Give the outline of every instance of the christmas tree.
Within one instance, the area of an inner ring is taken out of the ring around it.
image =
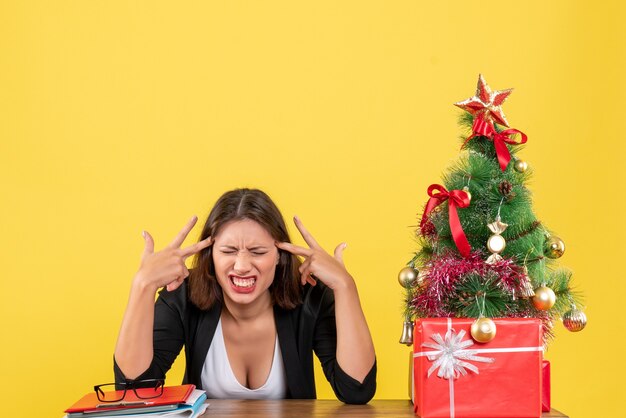
[[[527,163],[518,157],[519,146],[527,142],[526,134],[516,129],[511,129],[501,107],[513,89],[492,91],[480,74],[476,96],[454,104],[464,110],[459,122],[469,132],[462,137],[461,158],[443,174],[443,184],[432,184],[427,191],[429,198],[421,216],[416,235],[420,248],[399,275],[399,281],[405,289],[405,328],[400,342],[410,345],[412,341],[410,330],[414,318],[443,317],[476,317],[476,331],[472,327],[472,335],[477,342],[488,342],[495,334],[495,324],[488,318],[539,318],[543,322],[545,342],[553,335],[553,322],[562,318],[566,329],[579,332],[586,324],[579,295],[571,289],[571,272],[555,265],[556,261],[565,251],[565,244],[537,218],[532,209],[531,193],[527,186],[531,173]]]

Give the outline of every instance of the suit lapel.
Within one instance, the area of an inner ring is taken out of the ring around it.
[[[193,348],[191,361],[188,369],[189,377],[189,382],[196,383],[198,389],[202,389],[201,374],[208,351],[215,333],[221,312],[222,307],[220,303],[216,303],[209,311],[201,311],[199,315],[197,328],[196,329],[195,342],[191,344]]]
[[[311,389],[306,386],[310,385],[304,377],[301,361],[296,344],[296,338],[294,328],[289,313],[285,310],[275,305],[274,308],[275,321],[283,360],[290,397],[296,399],[310,398]]]

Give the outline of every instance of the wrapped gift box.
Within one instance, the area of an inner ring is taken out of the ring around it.
[[[475,342],[469,333],[474,318],[427,318],[417,320],[414,329],[413,397],[416,414],[423,418],[533,418],[542,416],[542,359],[543,351],[541,322],[537,319],[514,318],[494,319],[497,331],[496,338],[485,344]]]
[[[551,396],[550,373],[551,375],[550,368],[550,362],[544,359],[542,366],[542,412],[549,412],[551,409]]]

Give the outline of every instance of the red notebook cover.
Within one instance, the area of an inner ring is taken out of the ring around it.
[[[184,403],[195,388],[195,385],[190,384],[186,385],[172,386],[165,387],[162,395],[156,398],[148,399],[139,399],[132,390],[127,390],[126,395],[122,402],[142,402],[139,404],[130,406],[124,405],[117,405],[112,402],[110,407],[104,402],[99,401],[95,392],[92,392],[86,395],[69,408],[65,410],[66,413],[87,412],[112,410],[125,409],[140,408],[148,406],[156,406],[173,404]],[[122,391],[116,391],[121,394]]]

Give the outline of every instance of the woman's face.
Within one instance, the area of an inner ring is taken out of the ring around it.
[[[241,220],[227,223],[214,238],[213,251],[213,258],[217,279],[223,291],[224,297],[238,304],[248,304],[254,301],[267,292],[269,287],[273,281],[279,258],[279,254],[274,239],[266,229],[256,222],[251,220]]]

